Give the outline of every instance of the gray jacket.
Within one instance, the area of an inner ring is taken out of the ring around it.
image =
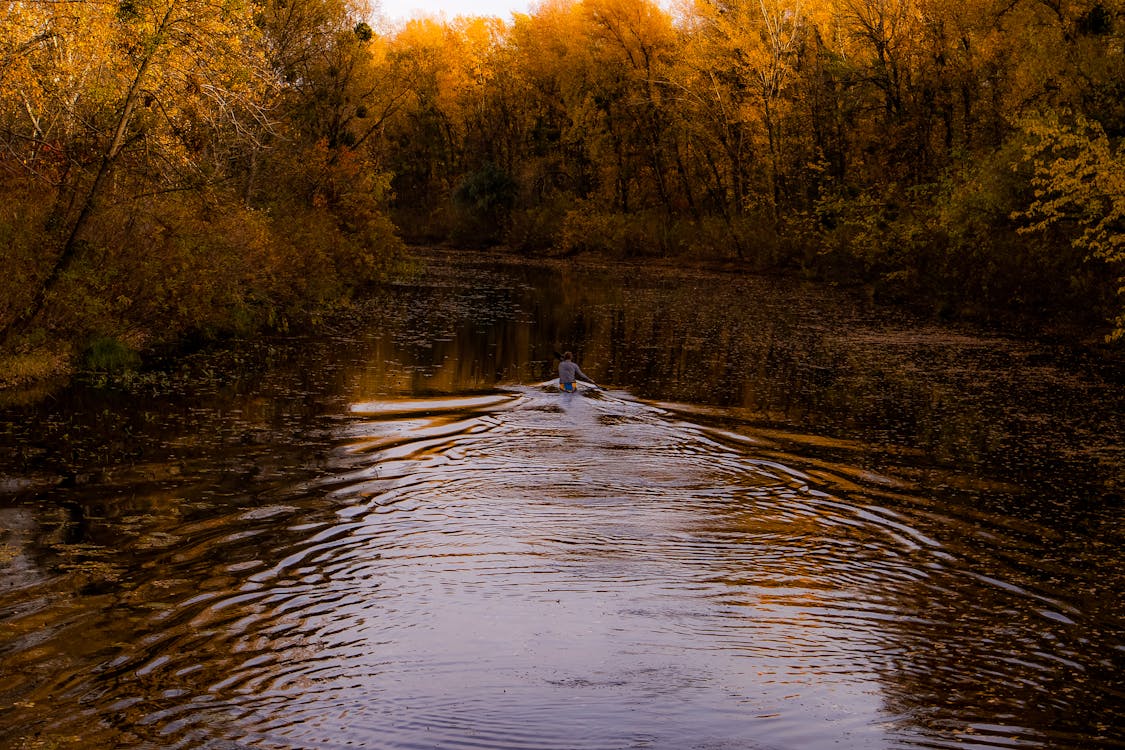
[[[560,383],[573,383],[576,379],[588,382],[593,382],[579,367],[576,363],[570,360],[562,360],[559,365],[559,379]]]

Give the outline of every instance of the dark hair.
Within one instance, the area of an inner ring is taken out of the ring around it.
[[[572,358],[572,354],[570,351],[566,351],[563,356],[564,360],[571,360]]]

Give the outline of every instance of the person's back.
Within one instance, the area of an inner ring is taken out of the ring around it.
[[[593,382],[579,367],[573,360],[572,352],[566,352],[563,356],[559,364],[559,385],[562,390],[572,391],[576,389],[576,380],[581,380]]]

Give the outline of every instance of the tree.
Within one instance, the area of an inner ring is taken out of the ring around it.
[[[726,95],[719,94],[719,98],[728,100],[726,132],[747,130],[758,142],[752,151],[767,154],[764,195],[771,215],[776,221],[786,178],[783,162],[786,149],[782,110],[792,100],[788,88],[793,82],[806,32],[804,12],[800,2],[787,3],[776,0],[708,0],[696,6],[702,18],[702,33],[707,40],[709,52],[707,58],[717,80],[725,83]],[[730,153],[735,163],[743,161],[742,154]],[[723,142],[732,143],[728,135]]]
[[[1073,124],[1066,124],[1057,115],[1027,121],[1026,128],[1031,140],[1024,153],[1034,169],[1035,200],[1015,217],[1030,221],[1021,230],[1024,234],[1041,233],[1053,227],[1074,225],[1072,244],[1086,253],[1089,260],[1104,262],[1117,284],[1118,303],[1113,330],[1107,338],[1111,341],[1125,340],[1125,146],[1113,147],[1102,126],[1081,116],[1073,117]]]
[[[27,305],[5,324],[5,339],[33,319],[42,308],[53,287],[80,254],[85,232],[93,216],[126,183],[135,188],[147,180],[147,189],[179,189],[208,180],[204,163],[216,156],[199,137],[208,129],[222,128],[226,138],[252,136],[251,121],[264,122],[265,113],[258,105],[261,90],[270,83],[254,42],[257,35],[252,6],[199,0],[124,0],[118,7],[80,1],[65,13],[50,10],[39,15],[40,33],[52,40],[28,66],[39,75],[11,78],[25,102],[50,100],[50,121],[61,124],[53,133],[68,161],[56,186],[58,197],[49,224],[62,228],[55,249]],[[27,107],[32,132],[43,145],[51,144],[43,124],[48,119]],[[116,188],[111,178],[128,155],[132,177]],[[47,83],[62,80],[68,86]]]

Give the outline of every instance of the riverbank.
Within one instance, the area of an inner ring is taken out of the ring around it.
[[[842,291],[866,309],[893,313],[896,309],[919,320],[932,320],[974,332],[1028,339],[1052,348],[1061,357],[1082,361],[1111,377],[1125,377],[1125,349],[1104,342],[1105,330],[1047,321],[1024,320],[1020,324],[968,318],[949,320],[924,305],[881,299],[871,284],[826,281],[789,270],[748,273],[735,260],[714,258],[683,259],[662,257],[622,258],[599,252],[518,254],[502,247],[467,252],[449,245],[409,246],[381,280],[331,306],[286,321],[283,328],[267,324],[246,332],[190,336],[155,347],[135,347],[107,336],[91,341],[53,341],[22,352],[0,356],[0,403],[38,400],[75,377],[118,387],[148,387],[198,369],[212,377],[225,366],[238,370],[255,355],[240,353],[259,348],[272,338],[295,332],[332,334],[363,327],[379,314],[376,302],[388,286],[408,284],[443,266],[450,270],[469,263],[551,268],[557,270],[582,267],[616,272],[624,280],[639,274],[705,273],[712,283],[724,284],[742,278],[771,279],[779,283],[810,283]]]
[[[933,299],[893,294],[878,284],[858,279],[835,279],[814,269],[780,266],[751,271],[746,270],[745,262],[736,258],[716,255],[678,256],[623,256],[603,251],[546,251],[523,254],[502,246],[482,251],[474,251],[474,255],[502,262],[542,264],[548,267],[563,268],[574,265],[620,269],[622,279],[639,272],[651,271],[672,273],[689,270],[737,279],[741,277],[774,280],[780,283],[810,283],[841,291],[856,300],[868,310],[899,311],[919,321],[927,321],[962,329],[969,334],[976,332],[1038,342],[1055,350],[1061,355],[1071,354],[1111,370],[1121,368],[1125,378],[1125,341],[1109,342],[1113,326],[1105,319],[1029,315],[1016,312],[995,310],[989,312],[967,308],[956,314]],[[461,251],[442,245],[441,252],[455,255]]]
[[[500,257],[515,256],[552,261],[615,264],[628,268],[694,269],[725,274],[748,274],[765,278],[810,281],[845,290],[856,295],[872,307],[904,310],[917,317],[957,325],[968,325],[999,334],[1027,337],[1050,342],[1061,347],[1072,346],[1109,358],[1125,356],[1125,341],[1111,342],[1114,327],[1108,318],[1088,310],[1044,310],[1022,303],[1008,307],[982,304],[965,297],[969,290],[904,287],[902,273],[890,273],[890,280],[856,271],[842,272],[819,258],[819,253],[810,250],[795,256],[748,263],[746,259],[716,252],[680,255],[622,255],[606,251],[552,251],[521,254],[503,247],[494,252]]]
[[[36,398],[77,376],[105,382],[126,383],[143,373],[180,369],[180,361],[205,350],[236,349],[247,341],[285,335],[290,331],[328,330],[357,323],[351,319],[361,315],[367,299],[378,294],[380,285],[411,274],[413,263],[396,238],[390,235],[379,259],[365,250],[363,274],[350,277],[337,265],[266,288],[241,287],[235,297],[257,298],[257,303],[236,305],[204,300],[192,304],[191,311],[181,307],[176,318],[161,319],[158,309],[174,300],[152,303],[143,320],[120,312],[69,326],[61,326],[59,321],[77,313],[75,300],[64,301],[62,313],[48,315],[50,320],[20,336],[9,340],[6,351],[0,351],[0,401],[16,401]]]

